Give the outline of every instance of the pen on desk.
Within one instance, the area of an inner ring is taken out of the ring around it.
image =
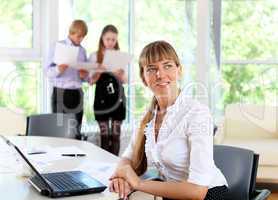
[[[85,154],[60,154],[63,156],[77,157],[82,157],[87,155]]]
[[[40,151],[36,152],[29,152],[28,155],[33,155],[39,154],[43,154],[47,153],[43,151]]]

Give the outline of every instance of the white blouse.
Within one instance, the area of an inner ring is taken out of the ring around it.
[[[145,151],[149,168],[150,167],[156,167],[167,181],[179,181],[186,180],[191,183],[204,186],[208,186],[210,188],[218,186],[227,185],[226,179],[219,169],[215,165],[213,158],[213,124],[212,117],[207,106],[201,104],[187,95],[184,90],[182,91],[172,106],[168,107],[167,111],[165,115],[158,134],[157,141],[155,141],[155,134],[154,129],[155,117],[148,123],[145,129],[146,142],[145,147]],[[136,141],[136,132],[132,137],[130,144],[125,151],[122,156],[131,160],[132,157],[133,147]]]

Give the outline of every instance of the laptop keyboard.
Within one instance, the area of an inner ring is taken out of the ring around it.
[[[56,190],[65,191],[76,190],[85,189],[89,187],[78,179],[78,174],[76,174],[80,172],[59,172],[57,173],[43,174],[44,178],[46,178],[50,184],[50,185],[54,186],[53,189]],[[39,179],[40,181],[38,182],[42,182],[41,181],[40,178],[37,177],[34,179]],[[37,183],[38,180],[36,180]],[[44,184],[43,184],[41,185],[46,185]]]

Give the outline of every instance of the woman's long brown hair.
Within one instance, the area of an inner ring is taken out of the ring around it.
[[[97,53],[97,63],[101,63],[100,64],[103,62],[104,54],[105,47],[103,41],[103,37],[107,32],[111,32],[117,34],[118,34],[118,32],[117,28],[113,25],[110,24],[110,25],[105,26],[102,31],[99,41],[99,43]],[[120,50],[119,45],[117,40],[115,47],[114,48],[115,50],[119,50],[119,48]]]
[[[144,68],[151,63],[154,63],[165,59],[172,60],[176,63],[177,67],[181,67],[179,59],[173,47],[168,43],[164,41],[157,41],[149,44],[143,49],[139,58],[140,76],[144,84],[146,84],[144,77]],[[132,161],[132,166],[136,173],[139,175],[143,174],[147,168],[147,160],[145,152],[145,143],[146,139],[144,133],[145,128],[148,123],[153,119],[154,115],[154,111],[158,105],[157,101],[154,96],[149,109],[143,118],[140,124],[137,135],[136,141],[133,152]]]

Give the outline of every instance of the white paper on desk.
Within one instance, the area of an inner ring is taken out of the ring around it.
[[[121,68],[127,71],[126,69],[127,65],[131,62],[132,58],[133,57],[129,54],[128,53],[117,50],[106,50],[104,55],[103,64],[105,66],[106,66],[108,71],[112,71],[115,69]]]
[[[89,62],[77,62],[70,64],[71,65],[69,66],[73,68],[79,70],[81,69],[86,70],[90,72],[93,72],[97,70],[95,69],[99,66],[98,65],[97,63]]]
[[[103,183],[104,185],[108,186],[109,182],[109,179],[112,175],[116,168],[116,163],[102,162],[86,160],[80,164],[75,170],[79,170],[84,172]]]
[[[18,176],[29,176],[31,175],[30,171],[31,172],[30,168],[24,160],[14,148],[15,147],[10,146],[5,143],[3,144],[0,139],[0,174],[3,173],[14,173]],[[25,149],[22,147],[20,147],[20,149],[26,156],[26,149]],[[40,166],[35,165],[38,170],[41,170],[42,168],[41,164]]]
[[[33,164],[34,162],[34,165],[42,169],[46,166],[50,164],[52,162],[59,160],[72,159],[72,157],[66,156],[62,156],[62,154],[85,154],[82,150],[77,147],[73,146],[64,146],[66,147],[47,148],[43,149],[47,152],[43,154],[37,154],[29,155],[27,154],[28,159],[30,159]]]
[[[47,153],[27,155],[29,154],[27,153],[26,152],[27,157],[34,161],[43,163],[47,163],[59,160],[70,158],[71,157],[66,156],[62,156],[62,154],[85,154],[85,152],[75,146],[68,146],[60,147],[52,148],[54,147],[45,146],[44,148],[40,148],[39,152],[40,151],[44,151]],[[24,151],[27,152],[31,152],[29,151]]]
[[[61,156],[63,154],[87,154],[79,148],[75,146],[63,146],[65,147],[61,147],[51,148],[52,149],[48,152],[50,152],[54,154],[56,154]]]
[[[18,169],[17,170],[18,164],[16,160],[15,153],[11,146],[7,145],[6,141],[5,143],[0,137],[0,174],[5,173],[15,173]]]
[[[56,42],[55,50],[54,55],[54,60],[53,60],[57,65],[62,64],[67,64],[69,65],[73,63],[76,63],[77,61],[79,51],[79,47],[74,46],[70,46],[59,42]]]
[[[48,152],[44,154],[39,154],[27,155],[28,159],[29,159],[39,165],[44,165],[54,161],[60,160],[64,158],[63,156],[62,158],[60,154],[57,154],[53,152]],[[69,157],[64,157],[67,158]]]

